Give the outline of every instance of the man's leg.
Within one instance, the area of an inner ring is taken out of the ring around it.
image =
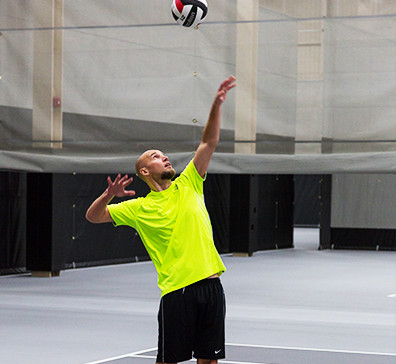
[[[225,319],[225,298],[223,289],[219,277],[212,279],[208,279],[197,288],[197,300],[201,303],[198,307],[198,313],[195,330],[194,355],[198,364],[217,364],[217,360],[225,358],[225,327],[224,323]],[[203,358],[212,358],[210,359],[201,359]]]
[[[189,297],[188,289],[181,289],[169,293],[161,298],[160,306],[158,316],[159,329],[158,332],[158,351],[156,361],[159,364],[175,364],[190,360],[192,357],[194,337],[194,333],[193,329],[195,316],[193,310],[189,309],[193,297]]]

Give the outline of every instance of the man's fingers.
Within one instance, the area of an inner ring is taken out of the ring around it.
[[[232,76],[227,79],[225,84],[224,87],[227,91],[236,86],[235,79],[236,81],[235,77]]]
[[[224,101],[226,97],[226,95],[228,91],[236,86],[236,83],[232,83],[235,79],[234,77],[230,78],[223,82],[223,83],[218,92],[217,97],[222,101]]]
[[[133,180],[132,179],[132,177],[128,179],[128,175],[124,175],[122,178],[120,174],[119,174],[116,179],[115,178],[114,184],[120,185],[124,185],[126,182],[127,181],[129,182],[127,183],[131,183],[129,181]]]
[[[119,197],[128,196],[133,196],[137,193],[133,190],[128,191],[124,189],[131,184],[133,180],[133,178],[132,177],[128,178],[128,175],[124,175],[122,178],[120,174],[119,173],[113,182],[109,175],[107,178],[108,186],[108,187],[115,195]]]
[[[230,76],[226,81],[227,86],[228,85],[234,82],[236,79],[234,76]]]
[[[133,180],[133,178],[132,177],[128,178],[128,175],[125,175],[120,179],[119,184],[124,187],[125,187],[131,184]]]
[[[129,179],[128,179],[123,182],[123,186],[126,187],[132,183],[133,179],[131,176]]]
[[[120,180],[121,176],[122,175],[118,174],[114,181],[114,186],[116,183],[117,185]]]
[[[125,175],[121,178],[119,182],[122,183],[127,179],[128,179],[128,175],[127,174]]]
[[[227,91],[233,88],[238,84],[235,83],[233,83],[227,86]]]
[[[221,87],[226,87],[235,81],[237,79],[233,76],[230,76],[230,77],[223,81],[223,84],[222,82]]]
[[[223,82],[220,87],[219,90],[220,91],[224,91],[226,93],[231,89],[236,86],[236,83],[234,81],[236,80],[234,76],[230,76],[229,78],[224,81]]]

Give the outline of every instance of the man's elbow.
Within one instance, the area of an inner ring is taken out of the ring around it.
[[[91,215],[89,211],[88,209],[85,215],[86,220],[87,220],[91,223],[95,223],[95,221]]]
[[[93,214],[88,209],[85,216],[86,220],[87,220],[91,223],[100,223],[102,222],[100,218],[99,218]]]

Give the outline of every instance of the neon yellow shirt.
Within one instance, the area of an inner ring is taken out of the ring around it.
[[[192,160],[179,177],[174,180],[168,189],[158,192],[152,191],[145,197],[133,199],[116,204],[108,205],[109,212],[116,226],[123,225],[131,226],[137,230],[158,272],[158,284],[162,296],[168,293],[184,287],[217,273],[222,274],[226,269],[214,245],[211,222],[204,202],[203,187],[203,179],[197,171]]]

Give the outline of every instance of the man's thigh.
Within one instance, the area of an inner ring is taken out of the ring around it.
[[[158,348],[157,363],[176,363],[192,359],[194,336],[194,332],[195,314],[194,309],[184,293],[184,289],[181,289],[170,293],[162,297],[158,314],[158,322],[159,326],[158,335]]]
[[[209,283],[208,285],[200,287],[200,292],[197,292],[197,298],[198,306],[197,319],[195,331],[194,352],[194,357],[198,359],[215,360],[225,358],[225,315],[226,311],[225,304],[225,297],[223,288],[219,278],[215,279],[208,279]]]

